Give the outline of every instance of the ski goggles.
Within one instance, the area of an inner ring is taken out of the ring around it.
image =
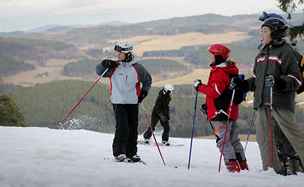
[[[128,47],[122,47],[119,45],[115,45],[114,48],[115,51],[120,52],[129,52],[133,50],[133,47],[132,46]]]

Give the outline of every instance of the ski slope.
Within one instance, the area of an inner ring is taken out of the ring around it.
[[[189,172],[186,168],[188,159],[189,139],[171,139],[172,144],[183,144],[186,146],[170,146],[172,147],[161,146],[161,150],[167,163],[166,167],[163,166],[155,146],[147,145],[138,145],[138,153],[147,164],[137,163],[119,163],[113,161],[111,148],[113,135],[80,130],[54,130],[46,128],[30,128],[0,127],[0,187],[35,187],[72,186],[83,187],[87,186],[110,187],[183,187],[199,186],[210,187],[218,186],[233,187],[245,187],[249,186],[260,187],[282,187],[303,186],[304,179],[304,175],[290,176],[285,177],[277,175],[272,171],[261,171],[261,166],[257,144],[249,142],[247,155],[250,169],[250,172],[243,172],[239,174],[228,173],[223,166],[220,175],[217,171],[219,154],[215,146],[214,140],[209,140],[195,139],[193,146],[192,168]]]

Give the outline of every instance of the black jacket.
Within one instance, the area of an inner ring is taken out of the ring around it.
[[[264,87],[265,76],[272,75],[275,79],[275,83],[273,89],[273,99],[272,106],[293,111],[295,110],[295,93],[298,88],[301,84],[301,79],[300,70],[298,66],[298,59],[294,52],[294,50],[289,44],[284,41],[274,45],[268,45],[264,47],[256,57],[253,72],[255,76],[247,80],[249,86],[249,90],[254,91],[254,108],[256,109],[263,105],[266,100],[268,100],[265,88]]]
[[[155,104],[153,108],[153,113],[158,115],[162,115],[169,119],[170,119],[169,108],[169,104],[171,100],[171,97],[169,91],[166,92],[164,89],[161,89],[157,98],[155,102]]]

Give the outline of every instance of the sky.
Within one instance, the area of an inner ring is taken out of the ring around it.
[[[5,32],[19,30],[27,30],[47,25],[91,25],[117,21],[132,23],[174,17],[178,17],[194,15],[199,15],[209,13],[214,13],[224,15],[249,14],[262,12],[264,10],[278,10],[276,0],[0,0],[0,32]]]

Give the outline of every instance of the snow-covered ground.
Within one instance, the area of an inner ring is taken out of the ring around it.
[[[250,172],[243,172],[239,174],[228,173],[223,166],[220,175],[217,171],[219,154],[216,148],[213,140],[194,139],[193,149],[192,166],[190,171],[186,170],[188,158],[189,144],[189,139],[171,139],[172,144],[184,144],[184,146],[169,146],[171,147],[160,146],[167,163],[166,167],[163,166],[155,146],[143,145],[138,146],[138,153],[147,164],[135,163],[118,163],[113,161],[111,147],[113,135],[80,130],[53,130],[45,128],[22,128],[0,127],[0,186],[25,187],[67,186],[80,187],[90,186],[107,187],[177,187],[202,186],[207,187],[211,186],[238,187],[254,186],[255,187],[282,187],[303,186],[304,180],[304,175],[292,176],[285,177],[277,175],[272,171],[261,171],[261,166],[257,144],[252,142],[248,146],[248,151],[247,155],[250,168]]]

